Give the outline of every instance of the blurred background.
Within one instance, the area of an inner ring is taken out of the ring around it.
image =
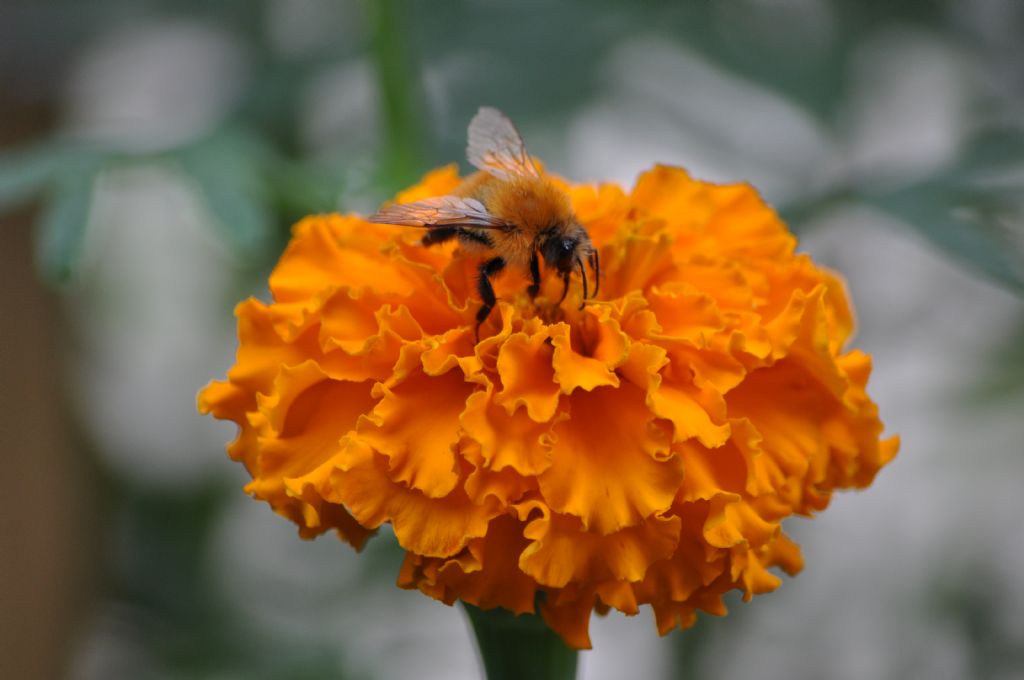
[[[481,103],[506,110],[551,170],[576,181],[612,180],[627,185],[655,161],[679,164],[712,182],[750,181],[787,217],[805,249],[848,279],[861,325],[855,343],[876,357],[871,389],[890,431],[904,438],[900,456],[865,493],[839,495],[822,517],[786,524],[804,548],[807,567],[778,590],[686,632],[657,638],[651,616],[594,618],[594,651],[583,654],[581,678],[992,678],[1024,678],[1024,120],[1024,4],[1017,0],[696,0],[685,2],[427,0],[1,0],[0,13],[0,434],[6,498],[0,513],[0,678],[474,678],[478,662],[461,611],[394,587],[401,553],[385,533],[358,556],[331,536],[304,543],[291,525],[241,493],[246,473],[223,454],[234,427],[195,414],[195,393],[230,367],[235,349],[233,304],[249,295],[265,296],[265,278],[297,217],[314,211],[367,211],[433,166],[463,160],[466,124]]]

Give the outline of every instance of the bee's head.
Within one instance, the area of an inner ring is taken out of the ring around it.
[[[597,294],[599,283],[599,269],[598,254],[592,243],[586,230],[579,224],[574,221],[554,226],[545,231],[538,248],[547,267],[556,269],[562,277],[565,284],[562,300],[568,290],[569,276],[574,269],[578,269],[582,281],[584,302],[588,297],[588,285],[586,269],[584,263],[588,263],[593,270],[595,279],[593,294]],[[580,310],[585,303],[581,302]]]
[[[577,265],[578,260],[588,258],[592,248],[588,235],[583,227],[575,223],[553,227],[549,229],[539,248],[546,265],[557,270],[561,273],[571,272]]]

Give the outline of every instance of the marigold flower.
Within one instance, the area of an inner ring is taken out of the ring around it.
[[[475,262],[452,245],[428,249],[417,244],[418,231],[368,223],[357,216],[323,215],[303,219],[270,279],[271,304],[252,299],[238,305],[239,345],[236,365],[200,393],[200,410],[238,423],[239,435],[227,449],[253,476],[245,490],[297,524],[304,538],[332,530],[358,550],[380,525],[390,523],[407,556],[397,583],[450,604],[458,598],[481,607],[539,613],[572,647],[589,648],[588,623],[592,610],[636,613],[640,605],[651,604],[660,633],[693,625],[696,610],[723,614],[723,593],[740,588],[746,599],[780,585],[772,566],[794,575],[803,566],[799,549],[781,530],[782,519],[825,509],[835,489],[866,486],[898,450],[897,437],[882,440],[877,408],[864,391],[872,364],[866,353],[843,350],[854,324],[841,280],[795,251],[795,238],[749,185],[717,186],[694,180],[678,167],[658,166],[643,174],[629,194],[618,187],[561,184],[601,255],[601,295],[580,310],[578,285],[560,307],[561,282],[551,275],[534,304],[525,293],[528,282],[513,270],[495,279],[499,303],[474,342]],[[401,203],[450,193],[460,182],[455,166],[438,169],[397,198]]]

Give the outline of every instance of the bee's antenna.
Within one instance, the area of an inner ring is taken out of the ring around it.
[[[577,256],[576,260],[581,273],[583,289],[583,295],[579,309],[581,310],[584,308],[586,300],[588,296],[588,286],[586,270],[581,258]]]
[[[598,293],[600,284],[599,263],[598,251],[596,249],[591,252],[589,259],[590,259],[590,263],[594,271],[595,279],[595,283],[593,293],[593,297],[596,297]]]

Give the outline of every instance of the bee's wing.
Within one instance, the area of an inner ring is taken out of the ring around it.
[[[539,177],[538,172],[526,150],[524,142],[511,120],[495,108],[482,106],[470,123],[468,131],[467,159],[476,167],[487,172],[498,179],[508,181],[518,176]]]
[[[441,196],[414,202],[388,205],[366,219],[370,222],[397,225],[431,228],[438,227],[465,227],[491,229],[507,228],[507,223],[489,213],[481,202],[471,198],[451,196]]]

